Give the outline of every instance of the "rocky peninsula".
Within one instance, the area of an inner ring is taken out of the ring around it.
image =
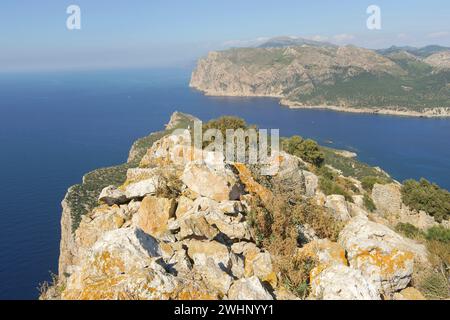
[[[448,252],[448,243],[436,240],[430,245],[429,238],[412,235],[404,230],[430,235],[429,230],[449,230],[448,217],[440,218],[422,210],[416,210],[405,204],[403,186],[379,169],[370,167],[339,151],[320,147],[299,138],[283,139],[283,150],[273,156],[280,161],[280,171],[271,178],[262,177],[255,166],[207,156],[201,164],[191,160],[190,155],[195,151],[188,137],[196,117],[176,112],[165,129],[136,141],[130,152],[128,162],[119,166],[97,170],[86,175],[81,184],[71,187],[62,203],[62,234],[58,278],[42,294],[41,299],[72,299],[76,300],[117,299],[137,300],[168,299],[226,299],[239,300],[306,299],[398,299],[402,300],[444,298],[448,279],[434,279],[442,266],[436,246]],[[429,288],[429,281],[445,287],[436,293]],[[214,126],[221,124],[220,119],[207,125]]]

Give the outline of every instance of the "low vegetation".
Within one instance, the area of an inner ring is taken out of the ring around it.
[[[446,299],[450,298],[450,240],[450,230],[441,226],[436,226],[424,231],[423,231],[408,223],[400,223],[396,225],[396,231],[407,237],[418,241],[425,244],[429,253],[428,257],[432,267],[431,269],[420,275],[416,281],[417,288],[429,299]]]
[[[298,157],[299,157],[305,161],[310,163],[318,167],[322,165],[324,161],[324,154],[317,143],[317,142],[310,139],[304,139],[299,136],[293,136],[293,137],[286,139],[282,142],[282,149],[286,152]]]
[[[263,203],[258,199],[253,199],[252,207],[252,211],[249,215],[249,220],[252,227],[258,243],[269,251],[275,258],[275,265],[279,273],[285,286],[292,292],[301,298],[306,298],[309,293],[309,275],[316,262],[306,257],[302,257],[297,254],[298,243],[300,236],[298,228],[299,225],[307,225],[314,229],[318,238],[326,238],[336,241],[343,225],[332,216],[314,203],[308,200],[303,198],[296,193],[288,193],[284,192],[282,186],[275,185],[273,191],[273,199],[268,203]]]
[[[450,193],[446,190],[442,189],[437,185],[431,183],[424,179],[419,180],[421,181],[409,180],[405,181],[401,190],[402,194],[402,199],[404,203],[414,210],[419,211],[423,210],[435,218],[436,221],[440,222],[449,219],[450,215]]]

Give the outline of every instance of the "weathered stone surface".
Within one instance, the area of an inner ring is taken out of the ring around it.
[[[122,204],[126,203],[128,199],[127,198],[124,192],[118,189],[114,186],[109,186],[104,188],[101,192],[98,200],[101,202],[105,203],[110,206],[114,205],[115,204]]]
[[[325,207],[330,208],[331,212],[335,218],[341,221],[348,221],[351,217],[347,204],[347,203],[344,196],[340,195],[331,195],[326,197]]]
[[[210,225],[214,225],[218,230],[231,239],[246,240],[251,240],[252,236],[250,227],[246,221],[242,221],[239,217],[234,217],[226,215],[224,213],[217,211],[213,211],[206,214],[205,217],[207,221]]]
[[[155,262],[154,257],[160,256],[161,252],[157,240],[138,229],[132,228],[115,230],[105,233],[85,255],[81,261],[79,271],[71,275],[67,282],[67,286],[62,295],[63,299],[125,299],[128,291],[133,294],[146,294],[148,298],[158,298],[164,293],[173,291],[175,284],[173,277],[165,273]],[[146,286],[155,289],[154,293],[143,291]]]
[[[188,256],[194,261],[194,265],[198,265],[202,266],[206,265],[207,259],[212,258],[216,264],[226,269],[230,269],[230,251],[228,247],[216,241],[202,241],[193,239],[185,242],[188,248]]]
[[[85,216],[83,217],[79,227],[76,231],[76,242],[79,250],[89,248],[107,231],[118,229],[125,223],[123,212],[116,204],[115,206],[111,207],[104,206],[94,209],[90,216]]]
[[[375,286],[362,275],[361,271],[353,269],[341,264],[338,264],[325,269],[316,277],[311,281],[311,295],[313,298],[325,300],[380,300],[380,296]]]
[[[226,295],[234,279],[228,274],[226,269],[222,266],[217,264],[213,258],[207,257],[205,265],[201,265],[195,264],[194,271],[196,271],[202,275],[203,279],[207,286],[213,288],[214,290],[219,292],[222,296]]]
[[[377,213],[388,220],[390,224],[395,225],[400,222],[411,224],[420,229],[426,230],[438,224],[433,217],[422,211],[418,212],[411,210],[405,205],[402,202],[401,189],[401,185],[394,183],[382,185],[380,184],[375,184],[373,188],[372,195],[373,201],[377,208]]]
[[[150,235],[157,237],[160,236],[169,230],[168,227],[168,222],[170,218],[174,216],[175,212],[175,207],[176,203],[174,199],[159,198],[151,196],[147,196],[142,202],[140,208],[138,212],[133,218],[133,223],[144,231]]]
[[[159,167],[170,165],[182,167],[194,159],[194,150],[191,146],[191,138],[189,130],[178,130],[170,135],[166,136],[154,143],[152,147],[147,152],[142,159],[140,163],[140,167],[160,166]]]
[[[304,170],[301,171],[301,172],[303,176],[305,187],[305,195],[309,197],[313,197],[315,195],[318,188],[318,184],[319,182],[318,177],[314,174],[308,171]]]
[[[316,267],[311,270],[310,274],[311,282],[315,277],[319,276],[322,271],[332,266],[337,265],[342,265],[347,266],[348,264],[345,251],[338,243],[332,242],[327,239],[320,240],[316,240],[309,243],[297,251],[297,255],[303,258],[309,258],[316,263]]]
[[[200,238],[204,238],[210,240],[214,239],[218,235],[219,231],[216,227],[211,226],[203,214],[188,214],[182,217],[179,221],[180,231],[178,234],[179,240],[185,239],[191,237]]]
[[[205,166],[191,163],[186,166],[186,167],[182,176],[183,183],[189,188],[202,196],[207,197],[216,201],[233,200],[238,200],[243,193],[243,189],[238,179],[230,170],[218,171],[212,170]]]
[[[260,281],[257,277],[251,277],[249,278],[245,278],[235,281],[230,288],[228,294],[228,298],[231,300],[273,300],[273,297],[269,293],[262,285]]]
[[[161,179],[159,175],[156,175],[151,178],[135,182],[132,182],[122,188],[126,189],[125,190],[125,194],[128,199],[139,199],[143,198],[148,195],[155,195],[156,192]]]
[[[422,294],[421,292],[416,289],[412,287],[408,287],[399,292],[394,294],[393,299],[396,300],[410,300],[408,301],[415,300],[426,300],[426,299]]]
[[[194,201],[184,196],[180,196],[180,197],[178,200],[178,202],[176,211],[175,215],[176,214],[177,219],[179,219],[188,212],[193,209],[194,205]]]
[[[346,250],[349,263],[353,268],[361,270],[364,276],[368,279],[382,292],[386,294],[391,294],[404,288],[409,284],[413,270],[414,260],[426,261],[427,257],[427,253],[425,247],[416,243],[397,234],[386,226],[369,221],[367,217],[361,216],[357,216],[350,221],[342,231],[339,237],[339,242]]]

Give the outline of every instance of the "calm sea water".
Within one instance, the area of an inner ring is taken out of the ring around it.
[[[284,136],[296,134],[315,139],[325,144],[331,142],[333,147],[357,151],[360,160],[383,168],[399,180],[424,177],[450,190],[450,120],[406,118],[339,113],[329,111],[291,110],[279,106],[277,100],[264,98],[211,98],[188,88],[190,70],[171,69],[157,70],[100,71],[94,72],[0,75],[0,254],[0,299],[35,299],[38,295],[37,287],[40,281],[49,280],[49,271],[57,271],[60,234],[60,203],[68,187],[79,182],[83,174],[93,169],[125,162],[132,141],[151,132],[161,129],[175,110],[191,113],[205,120],[226,114],[239,116],[263,128],[279,128]]]

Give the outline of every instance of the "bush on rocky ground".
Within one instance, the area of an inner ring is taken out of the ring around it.
[[[405,181],[401,190],[403,202],[412,209],[419,211],[423,210],[435,218],[436,221],[440,222],[449,219],[450,215],[450,192],[441,188],[437,185],[428,181],[425,179],[421,179],[420,181],[410,180]]]

